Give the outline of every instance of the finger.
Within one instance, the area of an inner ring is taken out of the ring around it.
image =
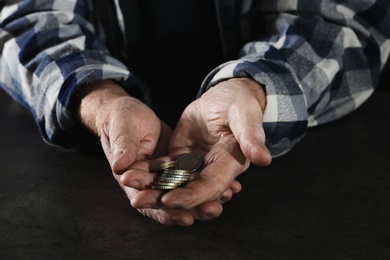
[[[149,208],[137,209],[140,211],[148,214],[148,216],[158,221],[163,224],[168,225],[175,225],[188,226],[193,224],[194,220],[198,220],[205,221],[210,220],[217,217],[221,215],[223,211],[223,208],[221,204],[218,200],[208,202],[204,203],[193,209],[157,209],[153,209]]]
[[[142,200],[142,196],[138,196],[140,191],[120,185],[126,194],[130,202],[131,206],[138,210],[142,214],[148,217],[165,225],[174,225],[187,226],[192,225],[197,217],[197,213],[196,213],[195,209],[186,210],[184,209],[167,209],[153,208],[152,202],[150,203],[150,207],[146,207],[142,208],[138,207],[139,202],[138,204],[137,200]],[[162,191],[154,190],[148,190],[151,191],[152,197],[157,198],[162,196],[157,193]],[[152,201],[157,201],[156,199],[152,199]]]
[[[192,208],[205,202],[217,199],[232,183],[237,175],[244,171],[249,166],[238,165],[237,161],[233,160],[230,155],[230,154],[210,164],[205,168],[202,171],[197,179],[188,183],[184,187],[176,189],[162,196],[161,200],[164,206],[175,208]]]
[[[124,172],[119,178],[120,183],[128,187],[136,189],[144,189],[150,186],[151,182],[156,178],[154,173],[159,170],[162,163],[165,162],[170,161],[170,157],[161,157],[154,160],[150,160],[138,161],[134,163],[130,166],[131,168]]]
[[[271,163],[272,158],[270,153],[265,145],[265,132],[262,124],[263,120],[260,104],[255,100],[248,101],[244,106],[234,106],[229,111],[229,126],[233,134],[238,142],[243,153],[252,163],[261,166],[265,166]]]
[[[103,129],[102,140],[102,145],[107,157],[110,161],[112,170],[116,174],[121,174],[128,169],[131,164],[137,160],[143,160],[153,154],[158,142],[160,134],[160,129],[162,126],[160,121],[153,125],[153,131],[149,131],[147,127],[140,125],[135,131],[131,124],[127,124],[124,120],[110,124],[115,126],[113,127],[108,125]],[[161,147],[166,150],[168,145],[167,141],[162,141],[164,138],[160,138]],[[169,136],[169,132],[162,137],[166,137]],[[166,142],[164,147],[162,142]],[[164,127],[164,130],[169,131]]]
[[[124,173],[128,168],[136,159],[137,153],[136,149],[129,149],[118,147],[115,151],[112,157],[111,168],[114,174],[115,174],[119,175]]]
[[[131,203],[132,207],[137,208],[151,208],[158,209],[165,208],[161,202],[161,197],[167,192],[163,190],[151,189],[144,189],[146,190],[141,190],[136,193],[136,194],[132,195]]]
[[[219,198],[219,200],[221,203],[225,203],[231,200],[233,196],[234,195],[241,191],[242,187],[240,183],[236,180],[234,180],[231,184],[229,188],[223,192]]]
[[[236,180],[235,180],[231,183],[230,188],[231,189],[233,194],[236,194],[242,190],[242,185]]]
[[[188,226],[193,224],[194,220],[199,220],[203,221],[210,220],[219,216],[222,214],[223,208],[221,204],[218,200],[208,202],[204,203],[193,209],[170,209],[164,208],[162,209],[144,208],[137,209],[141,212],[163,224],[168,225],[175,225]]]
[[[212,219],[217,217],[221,215],[223,211],[223,208],[221,202],[217,200],[213,200],[213,201],[206,202],[196,207],[196,218],[197,220],[201,220],[203,221]]]
[[[153,182],[154,178],[155,178],[154,174],[150,173],[149,171],[145,171],[136,169],[131,169],[119,176],[119,179],[120,183],[128,187],[140,190],[149,187],[151,182]]]
[[[223,203],[230,201],[233,195],[233,193],[231,189],[229,188],[223,192],[219,198],[219,200],[222,204]]]
[[[122,174],[127,168],[130,165],[136,160],[138,152],[138,142],[132,141],[132,135],[124,134],[128,131],[123,132],[117,129],[124,129],[119,127],[115,130],[107,129],[110,127],[106,126],[103,130],[101,137],[101,142],[103,149],[110,164],[112,169],[113,173],[118,174]]]
[[[225,203],[231,200],[233,196],[234,195],[241,191],[242,187],[240,183],[236,180],[234,180],[231,184],[229,188],[223,192],[219,198],[219,200],[221,203]]]
[[[253,163],[259,166],[266,166],[270,164],[272,160],[272,157],[268,149],[263,142],[264,135],[262,131],[263,127],[259,128],[258,126],[248,126],[236,137],[238,142],[240,143],[240,147],[245,156]]]
[[[188,226],[193,224],[194,220],[199,220],[203,221],[210,220],[217,217],[221,215],[223,211],[223,208],[221,204],[218,200],[214,200],[202,204],[195,208],[191,209],[170,209],[164,208],[160,209],[152,208],[137,208],[141,213],[145,214],[149,217],[152,218],[165,225],[175,225]],[[132,203],[132,206],[136,205]]]
[[[189,226],[193,224],[195,219],[193,215],[194,214],[189,211],[180,209],[137,209],[140,213],[164,225],[170,226],[174,225],[185,226]]]

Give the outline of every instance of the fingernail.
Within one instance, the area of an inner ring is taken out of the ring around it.
[[[172,217],[171,215],[171,220],[175,222],[175,224],[182,226],[188,226],[188,224],[182,220],[182,218],[178,215],[173,215]]]
[[[208,214],[205,216],[209,219],[212,219],[216,217],[216,215],[214,214]]]
[[[223,203],[225,203],[229,201],[231,199],[228,197],[222,196],[221,198],[220,196],[220,201]]]

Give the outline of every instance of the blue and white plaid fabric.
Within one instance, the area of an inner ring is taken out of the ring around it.
[[[351,1],[311,0],[240,0],[215,0],[225,54],[229,59],[207,75],[199,91],[199,96],[219,82],[234,77],[251,77],[265,86],[267,94],[267,107],[263,117],[267,140],[267,145],[274,157],[289,151],[305,134],[308,127],[329,122],[348,114],[361,105],[377,87],[381,71],[388,58],[390,50],[390,2],[386,0],[355,0]],[[44,139],[48,143],[68,149],[76,148],[84,142],[86,133],[82,131],[75,118],[77,106],[74,96],[80,86],[92,81],[110,78],[122,83],[123,87],[147,103],[151,100],[148,91],[144,86],[122,62],[122,57],[113,54],[107,47],[107,36],[113,33],[105,30],[94,7],[99,2],[90,0],[0,0],[0,50],[0,84],[3,89],[32,112]],[[112,2],[113,17],[117,17],[118,28],[125,33],[117,0]],[[236,57],[231,56],[237,43],[243,47]]]

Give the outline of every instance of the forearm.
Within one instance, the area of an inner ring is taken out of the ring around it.
[[[349,12],[343,13],[349,8],[355,11],[359,11],[359,1],[347,3],[351,6],[334,5],[330,1],[328,6],[315,5],[315,12],[302,1],[296,7],[285,2],[275,5],[258,4],[263,13],[254,16],[253,29],[259,24],[268,24],[267,30],[261,32],[262,37],[250,42],[244,46],[238,59],[225,63],[209,74],[201,88],[200,94],[224,80],[240,77],[248,77],[264,85],[267,93],[267,107],[264,112],[264,126],[267,136],[267,145],[274,156],[280,155],[288,151],[304,136],[308,126],[329,122],[346,115],[353,111],[369,97],[377,85],[381,68],[388,55],[390,46],[385,40],[387,33],[383,26],[385,19],[373,30],[368,21],[354,19],[359,16],[348,16]],[[299,16],[292,12],[282,13],[293,8],[297,8],[297,13],[308,14]]]
[[[119,61],[111,56],[105,47],[98,39],[93,25],[86,18],[91,10],[86,7],[84,1],[62,2],[45,0],[39,0],[27,5],[25,1],[14,2],[1,9],[1,31],[0,36],[4,46],[1,50],[0,63],[0,85],[17,100],[28,108],[34,116],[44,140],[50,144],[69,149],[83,144],[85,137],[77,120],[77,104],[75,94],[80,86],[93,82],[106,79],[112,79],[122,84],[125,89],[128,81],[127,90],[138,89],[134,92],[141,93],[142,89],[131,77],[126,67]]]

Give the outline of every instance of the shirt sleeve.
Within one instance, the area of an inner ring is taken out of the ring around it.
[[[91,16],[91,2],[82,0],[69,1],[57,0],[47,0],[21,1],[0,1],[0,48],[1,52],[0,61],[0,86],[16,100],[22,104],[33,114],[43,138],[47,143],[67,149],[77,149],[93,139],[85,132],[76,120],[77,105],[74,96],[80,86],[97,80],[112,79],[122,84],[129,92],[140,93],[140,99],[147,99],[148,94],[121,62],[111,56],[102,42],[97,38],[95,28],[87,17]]]
[[[390,53],[389,29],[390,23],[389,12],[389,1],[341,1],[311,1],[261,1],[245,14],[249,17],[245,24],[245,33],[251,37],[243,47],[237,60],[226,62],[211,72],[204,81],[199,92],[199,96],[217,83],[233,77],[249,77],[264,85],[267,97],[267,106],[264,112],[264,128],[266,135],[266,144],[274,157],[280,156],[288,151],[304,137],[308,127],[330,122],[351,113],[369,98],[378,84],[381,72]]]

